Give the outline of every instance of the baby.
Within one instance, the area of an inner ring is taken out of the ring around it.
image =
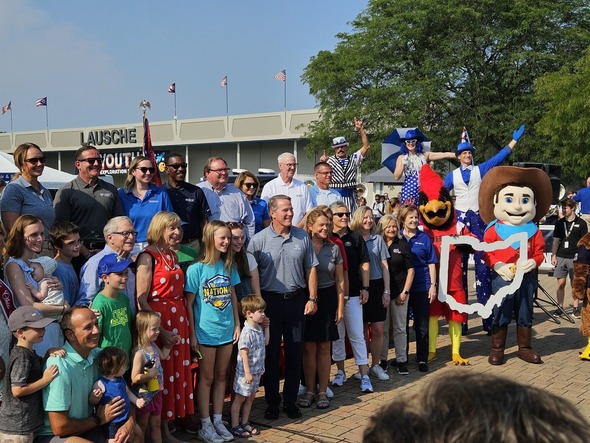
[[[34,288],[30,283],[25,283],[34,299],[45,304],[57,306],[64,306],[64,294],[62,289],[62,285],[59,279],[53,275],[57,267],[57,261],[49,257],[41,256],[30,260],[31,267],[33,268],[32,275],[33,279],[38,283],[38,289]]]

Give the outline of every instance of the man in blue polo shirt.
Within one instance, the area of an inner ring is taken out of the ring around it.
[[[174,211],[181,219],[184,223],[182,227],[183,231],[183,236],[182,243],[198,251],[200,242],[202,237],[202,230],[208,219],[211,215],[210,209],[202,189],[185,181],[188,166],[181,154],[175,153],[169,153],[164,157],[164,161],[168,177],[168,181],[163,186],[167,192],[173,205]]]

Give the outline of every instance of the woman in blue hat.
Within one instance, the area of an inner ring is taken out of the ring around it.
[[[419,172],[423,165],[432,161],[441,160],[445,159],[450,160],[455,158],[455,152],[432,152],[428,151],[424,152],[424,148],[422,143],[424,139],[423,135],[415,129],[409,129],[404,136],[400,139],[401,143],[400,154],[397,159],[394,174],[394,179],[399,180],[403,175],[404,181],[401,191],[401,204],[406,205],[410,204],[418,206],[419,176]]]

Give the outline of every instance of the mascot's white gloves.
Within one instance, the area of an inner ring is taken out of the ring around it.
[[[501,262],[499,262],[494,265],[494,271],[505,281],[509,282],[513,280],[515,275],[512,270],[512,267],[515,265],[509,264],[505,264]]]
[[[525,273],[527,273],[537,268],[537,265],[534,259],[533,260],[532,258],[527,260],[521,265],[524,272]]]

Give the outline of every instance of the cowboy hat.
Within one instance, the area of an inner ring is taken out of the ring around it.
[[[486,174],[481,183],[478,197],[479,203],[480,216],[486,224],[495,219],[494,210],[494,197],[496,193],[503,185],[514,184],[522,185],[531,188],[535,196],[536,208],[536,214],[533,221],[537,222],[544,217],[550,206],[552,198],[552,189],[550,180],[548,176],[543,170],[536,168],[523,168],[511,166],[497,166],[492,169]]]

